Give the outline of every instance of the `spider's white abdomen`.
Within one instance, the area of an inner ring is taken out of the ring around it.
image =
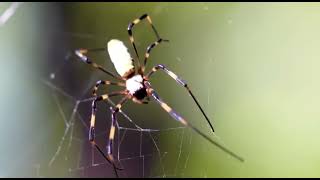
[[[124,45],[122,41],[115,39],[113,39],[108,42],[108,52],[110,56],[110,58],[115,67],[115,68],[119,75],[123,77],[126,73],[133,69],[134,67],[131,56],[128,51],[127,47]]]
[[[144,87],[142,83],[143,81],[143,79],[141,75],[136,75],[132,77],[126,81],[126,88],[132,96],[135,92],[136,92]]]

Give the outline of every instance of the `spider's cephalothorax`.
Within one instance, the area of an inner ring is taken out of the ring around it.
[[[136,75],[126,80],[126,89],[129,91],[129,95],[130,94],[139,100],[141,100],[147,97],[147,93],[146,89],[144,85],[144,81],[143,77],[139,74]]]
[[[159,96],[151,86],[150,82],[148,81],[152,74],[160,70],[162,71],[173,79],[180,85],[184,87],[197,105],[199,109],[204,116],[212,131],[214,131],[213,127],[197,100],[189,88],[185,81],[180,78],[174,73],[168,69],[163,65],[155,65],[149,73],[145,73],[145,69],[151,50],[162,42],[169,42],[161,38],[152,23],[150,16],[145,14],[128,24],[128,29],[129,39],[134,49],[137,59],[137,67],[136,69],[132,58],[125,45],[119,40],[113,39],[108,42],[108,52],[111,60],[117,72],[121,77],[110,72],[94,62],[85,55],[85,54],[89,52],[105,50],[105,48],[89,49],[79,49],[75,51],[75,55],[82,61],[94,67],[119,80],[119,82],[103,81],[98,81],[93,90],[93,95],[96,97],[92,103],[92,112],[90,121],[89,140],[93,144],[106,160],[112,164],[117,177],[118,177],[117,170],[122,170],[116,166],[112,151],[112,144],[114,139],[116,126],[116,115],[120,110],[123,104],[129,99],[130,99],[137,103],[148,103],[141,101],[146,98],[152,97],[170,116],[183,125],[193,129],[194,131],[225,152],[243,162],[243,159],[224,147],[212,140],[198,129],[188,122],[159,97]],[[123,95],[125,96],[114,108],[110,107],[112,113],[111,116],[111,126],[109,134],[109,140],[107,144],[107,155],[105,155],[95,141],[95,125],[97,106],[97,102],[106,100],[113,96],[117,96],[119,95]],[[132,31],[133,27],[144,19],[146,19],[151,26],[156,36],[157,40],[148,46],[145,53],[143,64],[139,64],[139,56],[135,45]],[[100,85],[114,85],[124,87],[125,89],[121,91],[117,91],[100,95],[97,95],[97,90]]]

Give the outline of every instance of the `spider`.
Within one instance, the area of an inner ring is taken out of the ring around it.
[[[75,50],[75,55],[82,61],[90,65],[94,68],[98,69],[119,80],[119,82],[112,82],[108,80],[99,80],[94,87],[92,93],[95,98],[92,103],[92,111],[90,121],[89,140],[108,162],[112,164],[116,175],[118,177],[117,170],[124,170],[115,165],[115,161],[112,152],[112,144],[114,139],[115,133],[116,116],[119,111],[125,102],[130,99],[134,102],[140,104],[147,104],[150,96],[174,119],[183,125],[190,128],[213,144],[220,148],[220,149],[241,161],[245,161],[243,159],[231,151],[211,139],[194,126],[187,121],[167,104],[163,101],[152,87],[149,81],[150,77],[156,72],[160,70],[175,80],[180,85],[185,88],[194,101],[206,120],[210,127],[213,133],[214,129],[209,119],[203,110],[196,98],[191,91],[186,82],[171,71],[164,65],[161,64],[154,66],[150,72],[145,73],[145,68],[150,55],[151,50],[163,42],[169,42],[169,40],[161,39],[148,14],[145,14],[128,24],[128,29],[129,39],[134,49],[137,60],[137,68],[134,64],[134,60],[129,53],[128,50],[121,40],[114,39],[110,40],[107,45],[107,48],[85,49],[79,49]],[[97,106],[97,102],[104,101],[113,96],[118,96],[123,95],[124,96],[114,108],[110,107],[111,113],[111,126],[109,134],[109,139],[107,145],[107,155],[105,155],[99,146],[95,143],[95,126]],[[148,46],[145,53],[143,64],[141,65],[139,61],[139,57],[132,32],[133,27],[143,20],[147,20],[151,27],[157,39],[157,40]],[[120,76],[113,74],[94,62],[85,55],[89,52],[100,51],[104,51],[107,50],[111,60],[117,72]],[[97,96],[97,90],[102,85],[112,85],[124,87],[125,89],[121,91],[117,91]]]

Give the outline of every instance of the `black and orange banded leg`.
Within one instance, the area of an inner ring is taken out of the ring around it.
[[[97,93],[96,93],[100,85],[112,85],[124,87],[126,86],[125,83],[120,82],[116,82],[106,81],[108,80],[104,81],[101,80],[97,81],[95,86],[94,86],[92,94],[94,95],[92,96],[97,96]]]
[[[143,15],[139,18],[136,19],[130,23],[129,22],[128,28],[128,32],[130,41],[134,48],[137,58],[139,59],[139,57],[134,41],[134,39],[132,31],[133,27],[141,21],[146,18],[149,23],[151,26],[158,40],[159,39],[160,39],[159,35],[154,26],[152,23],[152,21],[149,15],[145,14]]]
[[[106,147],[107,149],[108,156],[111,161],[114,162],[113,151],[113,142],[115,134],[115,130],[116,120],[117,122],[116,116],[119,111],[124,103],[129,99],[129,96],[127,95],[117,104],[115,108],[110,107],[111,113],[111,125],[109,135],[109,139]]]
[[[163,101],[151,86],[149,82],[147,81],[145,81],[145,86],[147,87],[147,91],[149,95],[153,97],[158,104],[173,118],[185,126],[190,128],[203,137],[211,143],[218,147],[219,148],[223,151],[242,162],[245,160],[239,156],[231,151],[225,147],[214,141],[207,136],[198,129],[188,122],[180,115],[175,111],[168,105]]]
[[[98,101],[102,101],[107,100],[109,97],[114,96],[121,95],[125,95],[128,93],[125,91],[121,91],[117,92],[114,92],[109,94],[105,94],[97,97],[95,99],[92,103],[92,112],[90,122],[89,137],[89,141],[92,142],[90,143],[96,147],[96,148],[101,154],[109,163],[113,165],[116,174],[118,177],[116,169],[117,170],[121,170],[121,168],[116,167],[112,160],[109,159],[103,152],[100,147],[96,144],[95,139],[95,122],[97,107],[97,103]]]
[[[123,80],[122,78],[112,73],[105,69],[100,65],[97,64],[87,57],[88,56],[84,55],[90,51],[94,52],[97,51],[105,51],[105,48],[99,48],[97,49],[81,49],[75,50],[75,54],[79,59],[87,64],[91,65],[94,68],[98,69],[111,76],[119,80]]]
[[[187,90],[189,94],[193,99],[202,113],[210,127],[213,133],[214,131],[214,129],[209,119],[200,105],[195,96],[194,96],[186,82],[171,71],[167,69],[164,65],[159,64],[152,68],[152,70],[147,74],[145,78],[148,80],[154,72],[159,71],[157,70],[161,70],[163,71],[168,75],[173,78],[176,82],[182,86]]]
[[[148,58],[149,58],[151,50],[162,42],[164,41],[168,41],[169,40],[164,40],[160,38],[161,39],[159,39],[147,47],[147,49],[145,55],[144,63],[142,67],[141,66],[142,71],[142,75],[144,73]]]
[[[130,41],[134,48],[136,56],[137,56],[138,60],[139,63],[139,57],[136,46],[134,42],[134,39],[132,31],[133,27],[140,22],[145,19],[147,19],[147,21],[151,26],[156,36],[157,40],[161,39],[160,38],[160,37],[154,25],[153,24],[151,19],[149,15],[147,14],[143,14],[141,17],[136,19],[130,23],[129,22],[128,28],[128,32]],[[139,70],[140,68],[140,63],[139,65]],[[165,40],[163,41],[167,41],[169,40]]]

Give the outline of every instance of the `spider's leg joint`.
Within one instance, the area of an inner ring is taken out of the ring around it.
[[[160,38],[158,41],[155,42],[158,44],[161,42],[171,42],[169,40]]]
[[[82,50],[75,50],[75,53],[80,59],[81,60],[87,63],[91,63],[91,61],[84,55],[83,54],[81,51]]]
[[[176,79],[178,83],[185,87],[189,89],[187,85],[186,81],[178,77]]]
[[[94,127],[90,127],[89,134],[89,141],[92,142],[94,141],[95,135],[95,131]]]
[[[165,66],[163,64],[159,64],[154,68],[159,69],[165,69]]]
[[[96,103],[97,102],[99,97],[96,97],[92,103],[93,112],[94,110],[95,112],[97,108]]]
[[[143,19],[148,16],[147,12],[146,14],[144,14],[139,18],[140,20]]]
[[[104,84],[106,84],[105,81],[100,80],[96,82],[96,84],[93,89],[92,92],[92,93],[95,97],[97,95],[96,91],[97,92],[99,85]]]
[[[149,54],[151,50],[156,44],[154,43],[150,45],[147,47],[147,57],[149,57]]]
[[[111,147],[107,145],[106,147],[108,155],[109,154],[110,156],[111,152],[112,154]]]
[[[110,107],[110,109],[113,115],[118,112],[120,111],[118,110],[122,107],[118,107],[114,108]]]
[[[128,25],[128,29],[129,35],[133,35],[132,34],[131,28],[132,29],[134,25],[134,23],[131,23]]]
[[[96,85],[105,84],[104,82],[106,81],[100,80],[96,82]]]
[[[111,107],[109,108],[112,113],[114,113],[114,109]]]

